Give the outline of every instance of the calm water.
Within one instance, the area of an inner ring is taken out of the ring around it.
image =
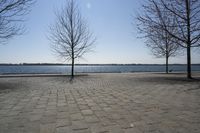
[[[130,72],[165,72],[165,65],[101,65],[91,66],[88,65],[84,66],[75,66],[75,72],[78,73],[99,73],[103,72],[107,73],[109,72],[113,73]],[[34,65],[24,65],[26,66],[20,65],[11,65],[9,66],[0,66],[0,74],[10,74],[12,73],[17,74],[24,73],[22,74],[35,73],[45,74],[49,73],[58,74],[63,74],[70,73],[71,67],[69,66],[53,65],[55,66],[49,65],[42,65],[38,66]],[[169,68],[172,72],[181,72],[186,71],[186,65],[170,65]],[[200,71],[200,65],[192,65],[192,71]]]

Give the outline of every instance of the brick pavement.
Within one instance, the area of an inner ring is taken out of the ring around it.
[[[182,75],[171,75],[167,76],[160,74],[144,74],[91,74],[87,76],[82,76],[78,77],[71,83],[67,77],[24,77],[0,78],[0,133],[189,133],[200,133],[200,84],[199,80],[193,81],[186,81]]]

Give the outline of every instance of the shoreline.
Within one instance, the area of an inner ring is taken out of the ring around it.
[[[118,72],[120,73],[114,72],[98,72],[100,73],[96,72],[98,73],[75,73],[74,77],[88,76],[95,75],[99,76],[97,75],[140,75],[144,76],[145,75],[150,76],[154,75],[157,76],[155,75],[162,77],[178,77],[187,79],[186,76],[187,73],[185,72],[172,72],[168,73],[162,72]],[[46,73],[47,74],[41,73],[24,73],[20,74],[10,73],[8,74],[0,74],[0,78],[13,78],[11,77],[15,78],[20,77],[18,78],[23,77],[68,77],[68,78],[72,75],[68,74],[62,74]],[[192,76],[195,78],[200,79],[200,71],[196,71],[198,72],[192,72]]]

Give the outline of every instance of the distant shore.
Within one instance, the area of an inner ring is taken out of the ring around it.
[[[31,65],[29,66],[35,66],[33,65],[37,66],[40,65],[45,66],[43,65],[58,66],[56,65],[61,66],[71,66],[71,64],[55,63],[15,63],[17,64],[13,63],[1,63],[0,66],[10,66],[17,65],[24,66],[22,65],[27,66]],[[114,64],[116,63],[112,64],[112,63],[110,64],[75,64],[75,66],[125,66],[140,65],[150,65],[148,66],[157,65],[162,65],[162,66],[166,64],[146,64],[138,63],[122,64]],[[171,65],[186,65],[188,64],[183,64],[176,63],[172,64],[168,64]],[[200,65],[199,63],[195,64],[190,64],[193,65]]]

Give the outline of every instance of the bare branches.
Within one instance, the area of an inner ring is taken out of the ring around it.
[[[30,6],[34,3],[34,0],[0,0],[0,43],[6,43],[7,41],[8,40],[16,35],[19,35],[23,33],[24,29],[24,28],[21,23],[23,20],[22,16],[26,15],[30,10]]]
[[[139,27],[139,28],[141,32],[145,32],[146,34],[145,36],[151,39],[152,44],[158,45],[156,40],[162,40],[161,38],[157,38],[158,36],[155,37],[154,31],[159,31],[159,33],[165,32],[168,37],[173,43],[177,44],[182,47],[187,49],[187,77],[191,79],[191,47],[199,47],[200,45],[200,0],[148,0],[149,4],[146,6],[144,6],[145,12],[143,15],[138,17],[138,19],[140,23],[143,27]],[[153,34],[153,39],[152,41],[152,37],[148,37],[152,35]],[[161,47],[157,47],[161,49],[162,51]],[[173,49],[177,47],[173,47],[172,49]],[[153,49],[155,49],[154,46]]]
[[[177,32],[177,28],[174,27],[175,23],[175,20],[172,18],[171,13],[164,8],[161,7],[158,1],[154,0],[148,0],[148,4],[147,5],[143,5],[144,12],[139,15],[138,15],[137,19],[139,23],[138,24],[138,28],[140,32],[141,33],[145,36],[142,37],[146,38],[146,44],[151,50],[154,56],[158,57],[159,58],[166,58],[166,73],[168,73],[168,58],[171,57],[175,56],[177,55],[179,50],[180,50],[180,46],[178,45],[180,41],[179,41],[170,35],[165,29],[166,29],[171,33],[176,34]]]
[[[164,10],[161,11],[161,10],[158,3],[157,3],[153,0],[149,0],[149,1],[148,5],[143,5],[144,13],[145,14],[140,14],[137,19],[138,19],[138,28],[140,32],[141,33],[142,33],[147,40],[146,43],[148,47],[150,47],[153,53],[156,57],[164,57],[174,56],[176,55],[176,51],[180,48],[176,45],[177,43],[177,41],[170,36],[168,32],[166,32],[163,28],[164,25],[174,25],[174,21],[173,19],[169,19],[170,13]],[[166,29],[173,33],[177,32],[176,31],[175,27],[171,26]],[[162,17],[161,19],[160,15],[162,11]]]
[[[92,33],[90,32],[87,24],[83,17],[81,15],[77,5],[74,0],[68,0],[67,6],[60,11],[62,12],[56,14],[57,19],[55,25],[51,26],[50,28],[51,32],[49,38],[52,43],[52,47],[54,51],[58,54],[58,56],[66,60],[71,60],[72,62],[72,69],[74,66],[74,60],[81,57],[87,52],[91,49],[91,47],[95,42],[95,38],[94,38]]]
[[[164,30],[167,32],[174,38],[180,42],[179,45],[186,48],[187,50],[187,77],[190,78],[191,78],[191,47],[199,47],[200,45],[200,0],[157,0],[160,1],[161,7],[162,7],[172,14],[173,18],[175,19],[175,23],[174,28],[175,26],[177,30],[176,34],[173,33],[166,29],[168,28],[165,28],[170,26],[171,25],[166,25],[164,26]],[[161,13],[160,17],[163,18],[163,16]]]
[[[197,47],[200,42],[199,37],[200,39],[200,0],[171,0],[163,1],[165,0],[160,0],[163,7],[172,14],[176,21],[176,26],[178,33],[177,31],[176,35],[165,29],[169,34],[177,39],[183,43],[181,45],[184,47],[188,47],[188,40],[190,44],[190,47]],[[162,14],[161,17],[163,17]],[[168,24],[167,26],[169,26]]]

